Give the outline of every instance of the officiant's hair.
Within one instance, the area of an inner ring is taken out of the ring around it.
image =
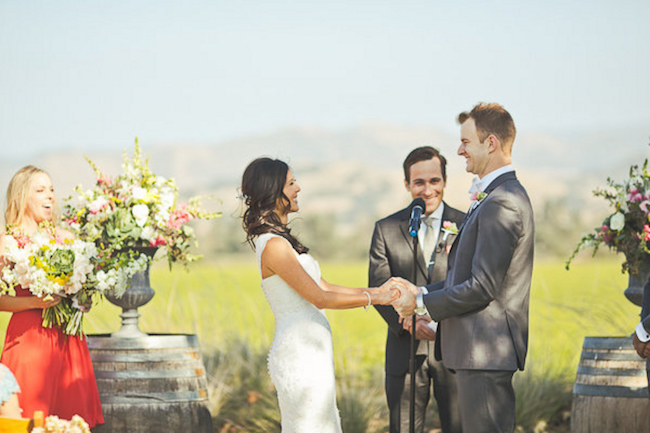
[[[412,150],[403,162],[403,167],[405,179],[410,184],[410,170],[411,166],[418,162],[425,161],[435,158],[438,158],[441,166],[441,172],[443,177],[443,181],[447,181],[446,174],[446,158],[436,149],[430,146],[423,146]]]
[[[33,180],[36,175],[42,173],[51,178],[47,172],[35,166],[29,165],[20,169],[12,178],[8,186],[6,196],[6,208],[4,216],[6,225],[13,224],[20,224],[24,216],[28,201]],[[59,211],[55,197],[53,203],[52,221],[56,224],[59,219]]]
[[[485,103],[481,102],[474,107],[470,112],[463,112],[458,115],[457,121],[461,125],[470,118],[474,119],[478,137],[481,142],[485,141],[490,135],[494,135],[500,140],[503,150],[509,154],[511,153],[516,134],[516,130],[513,119],[509,113],[504,107],[497,103]]]
[[[289,241],[294,249],[300,254],[308,252],[308,248],[300,243],[296,237],[292,235],[289,227],[283,223],[275,212],[276,205],[279,201],[284,204],[286,212],[291,208],[291,202],[283,192],[289,167],[286,163],[280,160],[262,157],[254,160],[247,166],[242,177],[241,190],[245,204],[247,208],[243,215],[242,225],[247,234],[246,240],[254,250],[254,241],[257,236],[266,233],[272,233],[283,237]]]

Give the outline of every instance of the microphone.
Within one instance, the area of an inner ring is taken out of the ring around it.
[[[416,237],[420,228],[421,220],[422,215],[425,213],[426,208],[426,204],[422,198],[416,198],[409,207],[411,208],[411,214],[409,222],[409,232],[412,237]]]

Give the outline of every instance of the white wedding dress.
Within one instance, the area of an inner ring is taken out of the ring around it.
[[[341,433],[340,417],[336,404],[336,395],[331,328],[324,313],[302,297],[276,274],[262,280],[261,285],[275,318],[275,335],[268,359],[269,373],[277,391],[281,415],[282,433]],[[296,254],[303,269],[319,284],[321,277],[319,264],[310,254]],[[263,233],[256,241],[256,254],[261,273],[261,256],[268,240],[277,235]]]

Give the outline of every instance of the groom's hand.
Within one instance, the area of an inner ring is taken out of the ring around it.
[[[404,287],[415,296],[420,292],[420,291],[419,287],[418,287],[409,281],[403,278],[399,277],[394,277],[391,279],[398,282]]]
[[[436,336],[436,332],[430,327],[428,325],[432,320],[427,314],[422,316],[417,316],[416,321],[416,328],[415,333],[416,339],[421,340],[425,340],[434,341]],[[400,322],[402,323],[403,329],[412,334],[412,316],[408,316],[410,317],[400,318]]]
[[[401,317],[413,316],[416,305],[416,296],[408,289],[400,287],[400,297],[396,299],[392,303],[392,305],[396,311]]]

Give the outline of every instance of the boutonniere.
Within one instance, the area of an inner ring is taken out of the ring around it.
[[[450,221],[443,221],[442,225],[442,229],[441,229],[444,234],[443,237],[442,242],[446,242],[447,238],[450,234],[453,235],[457,235],[459,230],[456,224]]]
[[[479,203],[487,197],[487,193],[486,193],[482,191],[478,191],[474,193],[473,193],[470,199],[472,202],[476,202]]]

